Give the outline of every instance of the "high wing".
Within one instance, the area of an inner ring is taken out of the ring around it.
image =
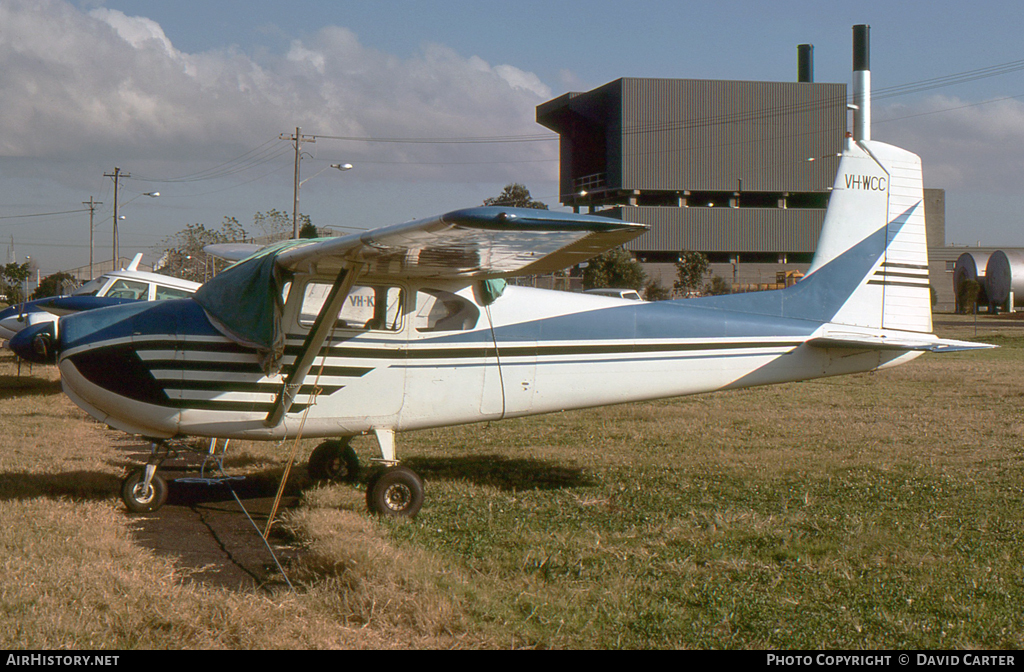
[[[645,231],[645,226],[593,215],[579,215],[524,208],[505,208],[493,206],[459,210],[435,218],[400,224],[281,251],[277,258],[278,266],[288,270],[334,274],[348,263],[364,263],[366,274],[378,276],[449,278],[462,277],[489,278],[548,273],[572,266],[633,239]]]
[[[574,265],[635,238],[646,230],[644,226],[598,216],[579,215],[524,208],[508,208],[491,206],[458,210],[435,218],[415,221],[329,239],[299,242],[299,247],[276,252],[276,262],[283,270],[315,270],[320,273],[334,274],[347,262],[364,262],[368,274],[401,277],[506,277],[554,272]],[[204,250],[213,256],[230,261],[243,261],[267,248],[249,243],[224,243],[206,246]]]
[[[215,326],[231,339],[258,349],[265,372],[278,371],[284,351],[284,335],[280,325],[282,311],[281,290],[289,274],[311,273],[336,276],[330,297],[300,351],[267,423],[272,425],[279,421],[329,333],[324,315],[335,314],[358,275],[397,278],[469,278],[485,280],[551,272],[572,266],[635,238],[646,230],[645,226],[599,216],[493,206],[459,210],[437,217],[329,239],[283,242],[234,265],[205,284],[193,297],[205,310]]]

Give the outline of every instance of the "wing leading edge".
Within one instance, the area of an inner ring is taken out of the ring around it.
[[[346,264],[357,262],[366,264],[366,274],[378,276],[446,278],[492,278],[553,272],[574,265],[631,240],[646,231],[645,226],[594,215],[579,215],[524,208],[505,208],[492,206],[459,210],[435,218],[400,224],[319,242],[281,252],[276,261],[283,269],[333,274]]]

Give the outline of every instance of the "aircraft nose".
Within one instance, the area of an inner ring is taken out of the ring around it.
[[[34,363],[47,364],[55,363],[57,353],[54,322],[45,322],[25,328],[13,336],[9,343],[10,349],[21,358]]]

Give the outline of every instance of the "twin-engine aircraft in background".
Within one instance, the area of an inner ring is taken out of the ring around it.
[[[127,268],[106,273],[77,288],[68,295],[48,297],[17,303],[0,311],[0,340],[10,341],[26,328],[46,323],[56,322],[59,316],[133,301],[148,301],[174,299],[188,297],[198,289],[201,284],[177,278],[138,270],[143,254],[136,255]]]
[[[932,332],[921,166],[918,156],[881,142],[850,139],[846,142],[813,264],[803,280],[784,290],[653,302],[507,286],[504,278],[564,269],[639,236],[644,227],[599,216],[496,207],[460,210],[439,217],[326,240],[287,242],[240,262],[204,285],[189,299],[125,305],[71,315],[34,336],[43,346],[24,350],[57,351],[64,392],[99,421],[153,441],[152,460],[127,480],[121,493],[132,510],[154,510],[163,503],[168,488],[157,472],[167,439],[190,436],[274,440],[297,436],[330,438],[309,459],[313,477],[351,473],[357,465],[347,439],[371,432],[377,439],[382,467],[368,484],[369,510],[387,515],[414,516],[423,502],[423,481],[397,459],[396,434],[405,431],[869,371],[907,362],[926,351],[942,352],[990,346],[937,338]]]

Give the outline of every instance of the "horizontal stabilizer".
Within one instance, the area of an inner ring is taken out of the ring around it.
[[[824,348],[912,351],[924,351],[940,353],[994,348],[999,346],[987,344],[940,338],[924,334],[910,334],[898,333],[894,334],[880,333],[871,334],[863,333],[832,333],[808,340],[808,344],[814,347]]]

